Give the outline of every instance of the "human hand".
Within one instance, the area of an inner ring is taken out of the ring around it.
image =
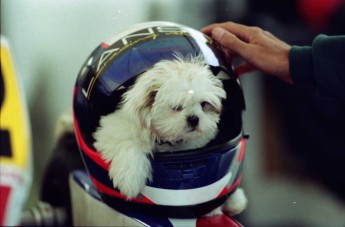
[[[276,77],[288,83],[292,84],[289,67],[289,54],[291,46],[277,38],[269,32],[263,30],[257,27],[251,27],[232,22],[227,22],[223,23],[212,24],[202,29],[202,32],[210,36],[219,43],[229,59],[237,55],[243,58],[246,61],[235,68],[235,71],[248,71],[248,69],[256,69]]]

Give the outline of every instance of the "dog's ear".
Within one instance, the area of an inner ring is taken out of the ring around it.
[[[149,90],[145,96],[145,100],[143,104],[143,105],[139,108],[144,109],[146,108],[151,109],[153,104],[154,103],[157,92],[157,90]]]
[[[155,103],[155,99],[157,92],[157,90],[153,90],[149,89],[145,94],[143,98],[144,98],[144,101],[141,106],[140,104],[138,107],[138,111],[137,112],[142,126],[146,128],[149,128],[151,124],[151,111],[154,101]]]
[[[140,124],[145,128],[149,128],[151,123],[151,112],[152,106],[155,100],[156,95],[160,86],[160,82],[154,78],[156,77],[148,71],[143,74],[139,76],[135,83],[123,96],[122,105],[128,115],[132,115],[135,120],[139,120]]]

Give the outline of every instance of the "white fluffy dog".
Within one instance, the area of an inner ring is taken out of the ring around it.
[[[111,162],[109,174],[114,186],[129,199],[137,196],[151,178],[151,168],[149,156],[153,152],[173,151],[199,148],[208,144],[218,133],[218,124],[222,107],[222,99],[226,99],[226,93],[220,80],[213,75],[201,57],[184,59],[177,55],[175,60],[164,60],[157,63],[150,69],[139,76],[134,85],[125,92],[121,103],[116,111],[108,115],[101,117],[100,125],[93,135],[95,139],[94,147],[99,151],[107,162]]]

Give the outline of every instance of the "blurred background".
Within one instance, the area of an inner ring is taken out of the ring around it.
[[[310,45],[317,34],[322,33],[332,35],[345,33],[345,5],[343,0],[284,0],[280,1],[228,0],[104,0],[53,0],[47,1],[1,0],[1,34],[9,40],[23,86],[29,109],[32,132],[34,170],[33,183],[26,209],[30,209],[41,199],[42,183],[47,166],[53,155],[56,124],[61,115],[71,109],[73,88],[80,68],[88,56],[100,42],[113,36],[129,25],[146,21],[161,20],[176,22],[198,29],[211,23],[231,20],[264,28],[290,44],[299,45]],[[248,209],[237,218],[244,226],[345,226],[345,164],[345,146],[341,137],[344,137],[344,119],[334,119],[327,110],[345,111],[344,103],[322,99],[314,95],[312,87],[293,87],[254,71],[241,77],[246,103],[246,111],[244,115],[244,129],[250,136],[247,145],[242,186],[245,188],[249,201]],[[334,143],[344,145],[332,147]]]

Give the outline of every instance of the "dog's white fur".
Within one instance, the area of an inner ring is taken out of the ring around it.
[[[201,148],[214,139],[218,132],[218,124],[222,107],[222,99],[226,99],[226,93],[222,86],[222,82],[213,75],[201,57],[183,58],[177,55],[175,60],[164,60],[157,63],[150,69],[138,77],[134,85],[125,93],[118,109],[108,115],[101,117],[99,126],[93,135],[95,139],[94,147],[100,152],[105,160],[110,163],[109,175],[115,187],[119,188],[120,192],[130,198],[136,197],[146,184],[146,182],[152,179],[149,157],[153,152],[162,152]]]

